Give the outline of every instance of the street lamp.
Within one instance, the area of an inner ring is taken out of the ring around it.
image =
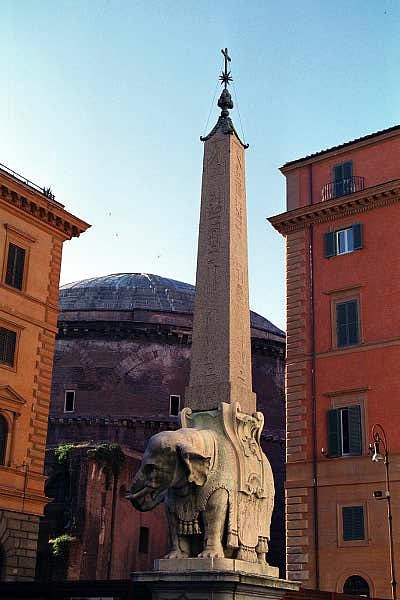
[[[393,534],[392,525],[391,497],[390,492],[389,465],[389,455],[385,430],[383,428],[380,424],[373,424],[371,432],[373,443],[369,444],[369,448],[372,453],[371,461],[376,462],[383,462],[385,466],[386,482],[386,488],[385,497],[387,501],[387,506],[388,524],[390,544],[390,555],[391,577],[392,599],[396,600],[396,585],[394,559]]]

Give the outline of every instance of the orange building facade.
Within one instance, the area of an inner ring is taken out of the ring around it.
[[[385,428],[389,448],[395,572],[400,577],[400,425],[400,313],[397,306],[400,293],[400,259],[398,247],[400,184],[400,130],[397,126],[286,164],[280,169],[287,179],[287,212],[270,218],[274,227],[287,238],[287,470],[286,477],[287,575],[289,579],[300,580],[305,587],[338,592],[357,591],[375,597],[392,597],[385,475],[384,464],[372,462],[369,447],[372,425],[377,422]],[[382,500],[374,498],[374,491],[382,491]]]
[[[42,189],[1,165],[0,170],[0,422],[0,580],[32,580],[35,572],[37,537],[40,517],[48,500],[44,493],[44,477],[43,473],[55,335],[57,331],[58,291],[63,241],[80,235],[89,225],[65,211],[63,205],[56,202],[50,190]]]

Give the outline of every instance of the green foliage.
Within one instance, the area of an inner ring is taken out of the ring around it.
[[[87,442],[83,443],[73,444],[70,443],[59,445],[54,451],[59,464],[66,466],[70,458],[71,450],[87,448],[88,454],[92,455],[97,464],[101,467],[105,475],[105,479],[106,489],[110,489],[112,476],[118,477],[120,470],[125,458],[120,446],[114,443],[105,443],[95,444],[92,442]]]
[[[125,460],[125,457],[119,445],[112,443],[103,443],[88,451],[93,454],[96,462],[102,469],[105,475],[105,483],[106,489],[110,489],[111,479],[112,476],[117,477]]]
[[[69,546],[71,542],[76,541],[76,538],[68,534],[64,534],[49,540],[49,544],[51,547],[51,552],[53,556],[59,559],[67,559],[69,551]]]
[[[64,445],[59,445],[54,451],[57,459],[60,464],[66,464],[69,458],[70,451],[76,446],[73,444],[62,444]]]

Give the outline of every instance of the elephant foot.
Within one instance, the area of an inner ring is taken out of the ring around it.
[[[198,558],[224,558],[224,552],[221,544],[217,545],[210,545],[205,548],[199,555],[198,553]]]
[[[242,560],[247,562],[256,563],[257,561],[257,555],[254,548],[244,547],[246,546],[241,546],[238,551],[237,558],[238,560]]]
[[[173,549],[163,557],[166,559],[173,559],[188,558],[189,556],[189,554],[179,549]]]
[[[258,554],[257,555],[257,562],[260,564],[267,564],[266,557],[265,553],[260,553]]]

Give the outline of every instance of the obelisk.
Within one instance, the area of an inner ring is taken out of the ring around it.
[[[146,584],[152,593],[153,600],[169,600],[179,598],[213,600],[217,598],[251,600],[255,596],[269,600],[280,600],[286,591],[298,589],[298,585],[277,579],[278,569],[269,565],[266,558],[270,536],[270,525],[274,502],[274,484],[271,466],[260,445],[264,416],[256,410],[255,396],[252,391],[249,302],[248,296],[247,247],[244,156],[245,145],[240,140],[228,115],[233,106],[228,87],[231,77],[228,69],[229,55],[224,49],[225,69],[220,78],[224,87],[218,102],[221,114],[215,127],[205,139],[196,287],[190,380],[180,417],[181,427],[175,431],[163,431],[150,438],[140,467],[133,480],[128,497],[136,509],[146,513],[164,500],[170,533],[170,548],[166,557],[155,561],[155,571],[132,574],[132,580]]]
[[[256,409],[256,398],[252,390],[247,240],[247,231],[244,151],[246,147],[239,138],[228,113],[234,106],[227,87],[232,79],[228,68],[229,56],[225,48],[225,69],[220,77],[224,87],[218,103],[222,113],[210,134],[203,138],[204,148],[195,302],[192,343],[190,380],[185,397],[185,405],[194,411],[215,410],[224,402],[230,404],[238,402],[242,411],[252,414]]]

